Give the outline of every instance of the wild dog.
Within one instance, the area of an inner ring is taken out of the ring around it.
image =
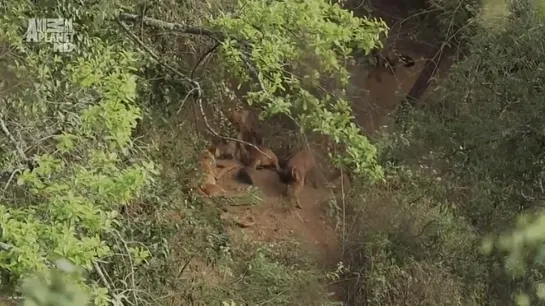
[[[383,49],[376,49],[371,52],[371,61],[374,67],[381,69],[381,70],[386,69],[389,74],[394,75],[398,66],[401,64],[405,67],[411,67],[415,65],[415,60],[409,56],[398,53],[395,49],[389,52]],[[375,78],[377,82],[383,81],[380,75],[380,71],[375,71]]]
[[[216,172],[217,163],[212,150],[211,152],[212,146],[206,150],[202,151],[199,158],[199,165],[202,175],[204,176],[201,185],[195,190],[200,194],[206,196],[217,196],[224,195],[226,191],[222,187],[217,184],[217,179],[221,178],[225,173],[237,167],[238,165],[234,163],[223,164],[223,168],[218,172]]]
[[[236,177],[242,182],[251,185],[255,184],[253,182],[252,175],[255,170],[275,166],[276,172],[280,172],[281,170],[278,159],[275,153],[270,149],[263,146],[258,146],[258,149],[253,146],[247,145],[239,147],[242,149],[240,151],[241,161],[246,167],[241,168]]]
[[[253,169],[260,169],[274,166],[277,172],[281,171],[279,164],[278,159],[275,153],[270,149],[264,146],[257,146],[257,148],[254,146],[246,145],[241,147],[241,160],[248,168]]]
[[[227,141],[220,140],[220,141],[210,147],[209,149],[213,154],[215,158],[236,159],[240,159],[240,155],[239,148],[237,142],[231,140],[226,142]]]
[[[238,134],[237,139],[248,142],[261,145],[263,144],[261,134],[258,130],[256,123],[257,119],[255,115],[248,110],[237,111],[233,109],[229,113],[227,117],[236,129]]]
[[[285,168],[279,174],[281,180],[287,184],[284,194],[285,195],[295,199],[296,207],[302,209],[299,199],[299,195],[304,186],[309,174],[315,169],[316,165],[314,158],[308,150],[302,149],[293,155],[288,161]],[[317,184],[314,178],[311,179],[313,188],[318,188]]]
[[[400,63],[405,67],[411,67],[415,65],[415,60],[410,57],[409,56],[397,53],[397,51],[387,52],[381,52],[380,50],[376,50],[372,52],[372,56],[375,62],[376,67],[388,68],[391,74],[394,74],[396,70]]]

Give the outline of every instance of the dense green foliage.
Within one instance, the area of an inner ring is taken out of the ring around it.
[[[21,289],[24,299],[23,306],[44,306],[48,305],[67,306],[79,306],[88,305],[89,301],[89,296],[81,291],[81,289],[71,283],[70,277],[77,274],[75,267],[65,260],[60,260],[55,263],[60,268],[50,270],[46,272],[40,272],[37,277],[27,279],[23,284]]]
[[[382,170],[376,161],[376,149],[354,124],[350,104],[344,96],[344,88],[348,85],[349,75],[345,64],[352,54],[352,47],[363,51],[367,54],[379,44],[380,35],[386,33],[387,26],[382,22],[365,18],[356,18],[338,4],[330,4],[324,1],[306,1],[272,2],[266,5],[261,1],[244,1],[237,12],[238,18],[233,18],[230,14],[211,21],[214,28],[226,33],[229,38],[222,43],[223,64],[229,67],[229,71],[243,81],[252,80],[253,87],[247,94],[248,103],[264,107],[264,116],[271,116],[279,113],[297,114],[303,130],[316,131],[328,136],[336,142],[347,145],[346,157],[338,157],[338,164],[347,166],[357,174],[364,174],[373,180],[382,179]],[[326,90],[322,84],[328,80],[333,81],[334,87]],[[318,88],[322,88],[322,92],[317,95],[312,93]],[[286,63],[292,69],[285,69]],[[252,64],[255,68],[247,69]]]
[[[98,260],[112,256],[116,243],[112,238],[118,235],[120,208],[139,196],[146,186],[152,182],[151,175],[155,172],[153,164],[144,158],[133,155],[132,130],[141,116],[139,108],[134,104],[136,95],[135,71],[138,55],[99,37],[97,33],[98,27],[91,27],[86,31],[78,28],[78,40],[82,42],[76,52],[64,57],[53,52],[47,44],[41,43],[37,46],[24,43],[20,30],[26,28],[27,17],[55,12],[53,8],[14,3],[2,15],[2,40],[5,45],[17,47],[3,58],[3,74],[8,76],[6,90],[18,83],[24,84],[3,98],[4,121],[7,150],[1,156],[2,165],[13,172],[10,177],[16,176],[16,184],[7,181],[1,207],[2,241],[13,247],[1,256],[1,266],[7,273],[2,274],[3,282],[16,285],[21,277],[37,272],[44,272],[56,258],[65,258],[89,271],[99,268]],[[129,245],[124,250],[125,255],[131,257],[136,266],[150,254],[146,247]],[[92,291],[94,304],[106,305],[109,298],[103,284],[93,283],[86,287]],[[93,22],[101,23],[108,15],[100,15],[98,9],[80,17],[79,21],[91,16]],[[78,8],[66,7],[66,14],[78,16],[82,12]],[[84,278],[75,278],[83,285]],[[36,166],[24,169],[30,163]]]

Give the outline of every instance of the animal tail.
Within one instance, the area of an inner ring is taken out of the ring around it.
[[[237,175],[237,179],[243,183],[247,184],[252,185],[254,184],[251,175],[252,170],[251,167],[244,167],[240,169]]]
[[[403,63],[404,67],[411,67],[415,65],[415,60],[412,58],[408,56],[404,55],[399,55],[399,58],[402,63]]]

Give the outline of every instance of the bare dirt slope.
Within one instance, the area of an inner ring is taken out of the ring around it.
[[[279,179],[278,175],[275,171],[264,169],[255,172],[252,176],[254,183],[262,192],[262,203],[256,206],[232,207],[227,211],[241,222],[250,225],[244,230],[253,235],[257,241],[273,242],[291,237],[301,241],[311,249],[315,249],[318,262],[328,269],[339,261],[339,244],[333,226],[327,222],[325,217],[328,199],[333,191],[324,187],[315,189],[311,186],[306,186],[301,194],[300,201],[303,209],[295,209],[289,201],[282,196],[285,186]],[[220,180],[220,184],[225,188],[230,190],[243,188],[248,185],[236,181],[237,170],[234,170]]]

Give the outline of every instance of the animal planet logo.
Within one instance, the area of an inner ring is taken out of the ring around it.
[[[69,53],[75,49],[74,38],[74,32],[72,19],[56,18],[29,18],[28,23],[27,31],[25,35],[26,37],[26,42],[41,42],[43,41],[53,43],[53,47],[55,52]]]

